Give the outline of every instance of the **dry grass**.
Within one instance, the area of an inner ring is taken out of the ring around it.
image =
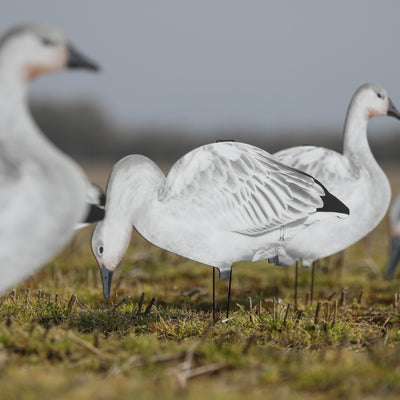
[[[228,321],[211,322],[212,269],[153,247],[135,234],[130,248],[114,280],[114,295],[110,302],[103,299],[97,267],[89,249],[90,229],[80,232],[62,254],[27,281],[1,298],[0,319],[0,399],[130,399],[135,398],[192,399],[264,399],[333,398],[374,399],[378,398],[397,399],[400,395],[400,305],[398,281],[386,282],[382,276],[388,252],[387,226],[385,220],[370,236],[346,251],[343,265],[339,256],[323,261],[317,269],[313,304],[309,301],[310,270],[300,269],[299,276],[298,310],[294,306],[294,268],[273,267],[265,263],[235,265],[232,286],[232,318]],[[225,311],[227,282],[217,281],[217,297],[221,312]],[[153,297],[158,298],[154,306],[147,308]],[[143,306],[138,307],[144,292]]]

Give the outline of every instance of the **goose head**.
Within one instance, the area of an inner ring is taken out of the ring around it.
[[[400,119],[400,112],[396,108],[388,95],[387,91],[380,85],[376,83],[366,83],[358,88],[353,97],[351,104],[351,109],[356,107],[360,110],[363,110],[364,117],[368,120],[375,116],[391,116]]]
[[[110,296],[113,273],[121,261],[128,247],[130,240],[132,228],[130,224],[126,224],[123,220],[113,220],[107,219],[107,213],[106,215],[106,219],[97,223],[92,235],[91,244],[93,254],[100,269],[100,273],[102,278],[103,290],[104,297],[108,299]]]
[[[48,26],[37,24],[25,24],[14,28],[7,32],[0,40],[0,70],[10,79],[13,75],[25,82],[29,82],[41,74],[59,71],[65,68],[82,68],[95,71],[98,70],[98,66],[90,60],[78,52],[57,29]]]
[[[129,244],[132,232],[132,226],[136,226],[135,221],[145,214],[151,201],[157,194],[161,183],[165,180],[165,176],[155,163],[141,155],[128,155],[122,159],[114,166],[107,183],[105,209],[105,218],[97,224],[93,232],[91,243],[92,251],[99,266],[103,284],[103,293],[105,298],[109,298],[113,273],[123,258]]]

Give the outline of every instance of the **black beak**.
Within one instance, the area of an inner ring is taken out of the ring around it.
[[[396,108],[392,102],[390,98],[389,99],[389,105],[387,115],[394,117],[398,119],[400,119],[400,113]]]
[[[105,298],[108,299],[110,298],[110,293],[111,289],[112,279],[114,271],[112,271],[106,268],[103,264],[100,268],[100,272],[102,277],[103,289],[103,293]]]
[[[79,52],[69,43],[68,46],[68,52],[69,52],[67,64],[68,68],[79,68],[86,69],[94,71],[98,71],[99,69],[98,65],[93,62],[87,58]]]

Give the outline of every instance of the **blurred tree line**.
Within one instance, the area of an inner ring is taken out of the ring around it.
[[[288,147],[306,144],[328,147],[340,151],[342,136],[339,132],[307,132],[302,135],[300,131],[292,135],[283,133],[271,135],[267,132],[238,130],[229,130],[210,132],[189,132],[182,129],[161,128],[157,127],[122,129],[104,111],[99,104],[90,100],[78,100],[67,102],[63,102],[48,100],[32,100],[30,105],[34,118],[42,130],[54,144],[72,157],[78,160],[99,160],[115,161],[128,154],[140,153],[147,156],[158,162],[164,162],[171,163],[187,152],[196,147],[220,139],[232,139],[252,144],[262,148],[272,153]],[[396,161],[400,159],[399,153],[400,131],[381,137],[369,137],[371,147],[376,158],[382,161]]]

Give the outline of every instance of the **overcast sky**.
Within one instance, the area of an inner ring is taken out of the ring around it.
[[[76,96],[94,98],[101,103],[108,116],[123,125],[140,125],[181,126],[194,130],[248,127],[271,132],[284,128],[293,129],[329,127],[341,132],[348,104],[353,93],[360,84],[369,81],[379,82],[387,89],[394,103],[400,108],[400,2],[368,0],[303,1],[211,0],[141,0],[102,0],[59,1],[51,0],[2,0],[0,10],[0,27],[3,32],[13,25],[28,21],[46,22],[60,28],[80,50],[97,61],[102,67],[102,72],[96,75],[83,72],[69,72],[41,78],[35,83],[32,92],[35,97],[50,96],[57,99],[68,99]],[[400,129],[399,120],[377,118],[371,123],[373,132]]]

